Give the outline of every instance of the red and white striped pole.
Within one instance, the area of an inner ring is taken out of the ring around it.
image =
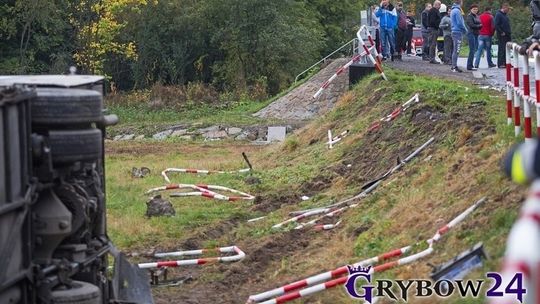
[[[234,189],[221,186],[200,184],[196,185],[190,184],[169,184],[169,185],[153,188],[147,191],[145,194],[151,194],[155,192],[165,191],[170,190],[175,190],[190,189],[198,191],[196,192],[191,192],[175,193],[171,194],[171,197],[198,196],[202,196],[207,198],[211,198],[221,200],[229,201],[246,200],[250,200],[255,199],[255,197],[247,193],[242,192]],[[242,196],[227,196],[217,193],[211,190],[226,191],[241,195]]]
[[[524,126],[525,140],[528,141],[532,139],[532,123],[531,119],[530,96],[530,89],[529,66],[529,60],[528,62],[529,57],[527,53],[523,54],[525,55],[520,56],[522,60],[523,80],[523,96],[524,118]]]
[[[375,44],[374,39],[373,39],[369,30],[369,29],[366,28],[366,32],[367,34],[368,40],[370,43],[370,50],[374,50],[377,61],[379,64],[380,65],[382,64],[382,60],[380,55]]]
[[[349,130],[346,130],[342,132],[338,135],[334,137],[332,134],[331,130],[328,130],[328,140],[327,144],[328,144],[330,149],[332,149],[334,144],[335,144],[340,141],[345,137],[346,137],[349,132]]]
[[[518,44],[512,44],[513,62],[513,71],[514,89],[513,87],[514,95],[513,93],[514,99],[514,104],[513,102],[514,110],[514,116],[515,136],[518,136],[521,130],[521,116],[520,112],[519,79],[519,54],[516,48]]]
[[[502,272],[502,286],[509,286],[517,272],[523,274],[523,288],[527,290],[522,303],[540,304],[540,202],[540,180],[536,180],[531,186],[530,193],[521,210],[519,219],[513,226],[508,237]],[[489,303],[496,304],[517,303],[514,294],[507,294],[500,298],[494,299]]]
[[[540,54],[538,51],[534,51],[533,56],[535,64],[535,91],[536,98],[535,105],[536,109],[537,129],[537,137],[540,137]]]
[[[333,81],[341,74],[345,71],[354,63],[360,60],[361,57],[366,55],[367,54],[365,51],[352,57],[352,59],[344,65],[337,70],[329,79],[324,82],[318,90],[313,96],[314,99],[318,98],[322,93],[331,83]]]
[[[372,63],[383,78],[383,79],[388,80],[384,73],[383,68],[382,70],[382,65],[377,62],[373,57],[371,53],[368,49],[363,40],[361,36],[361,31],[365,31],[369,32],[366,26],[364,25],[362,26],[361,26],[357,33],[357,37],[360,45],[364,50],[367,54],[367,56]]]
[[[417,92],[413,97],[389,114],[381,118],[377,121],[376,121],[368,128],[368,132],[379,129],[381,126],[382,122],[388,122],[395,119],[398,116],[403,112],[405,111],[411,106],[415,103],[419,103],[419,95]]]
[[[506,76],[507,86],[506,84],[507,90],[507,124],[510,125],[512,124],[512,107],[513,109],[512,100],[512,93],[513,89],[512,76],[512,63],[511,58],[512,54],[511,49],[512,51],[512,44],[513,43],[509,42],[506,45]]]
[[[199,250],[181,251],[175,252],[161,253],[155,254],[155,257],[183,256],[196,255],[201,255],[207,252],[232,253],[235,253],[235,255],[229,256],[206,258],[185,260],[167,261],[160,261],[156,262],[142,263],[138,264],[138,267],[142,269],[156,268],[167,267],[174,267],[192,265],[200,265],[209,263],[220,262],[234,262],[242,260],[245,256],[245,254],[241,249],[236,246],[230,246],[228,247],[222,247],[211,250],[204,250],[206,249]]]
[[[195,169],[173,168],[168,168],[164,170],[163,170],[161,174],[163,176],[167,183],[171,182],[167,174],[167,173],[172,172],[180,173],[201,174],[229,174],[242,173],[246,173],[250,171],[251,170],[250,168],[242,169],[234,171],[225,171],[211,170]]]

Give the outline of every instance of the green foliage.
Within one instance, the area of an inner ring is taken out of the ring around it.
[[[11,0],[0,3],[0,40],[2,40],[0,47],[0,74],[33,73],[40,73],[62,68],[66,61],[72,48],[72,41],[70,40],[71,28],[68,21],[68,13],[64,9],[70,2],[66,0],[49,1],[45,0]]]

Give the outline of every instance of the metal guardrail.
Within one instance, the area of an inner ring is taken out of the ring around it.
[[[352,44],[352,48],[351,50],[354,54],[357,47],[357,43],[358,39],[354,38],[340,47],[311,66],[302,72],[297,75],[294,82],[296,84],[297,80],[298,82],[299,77],[308,72],[313,68],[325,61],[332,56],[343,49],[351,44]]]

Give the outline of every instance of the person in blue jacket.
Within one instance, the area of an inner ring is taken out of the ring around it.
[[[397,14],[396,10],[392,4],[387,0],[382,0],[379,8],[375,14],[379,18],[380,24],[379,23],[380,28],[383,60],[387,60],[390,56],[392,59],[395,51],[395,37],[394,33],[397,23]]]
[[[453,42],[452,63],[452,71],[455,72],[463,72],[457,65],[458,56],[459,54],[463,36],[467,34],[467,29],[464,20],[460,4],[461,4],[461,0],[454,0],[451,11],[450,15],[451,21],[451,34]]]

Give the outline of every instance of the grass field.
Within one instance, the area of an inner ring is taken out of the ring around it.
[[[481,90],[466,83],[410,75],[388,70],[389,83],[380,81],[377,76],[369,77],[343,96],[334,110],[291,135],[281,144],[262,147],[232,142],[196,142],[189,144],[150,141],[132,142],[111,142],[107,144],[107,173],[109,229],[112,239],[120,248],[130,251],[177,248],[188,240],[196,240],[203,247],[238,245],[248,254],[248,259],[233,266],[212,267],[199,274],[189,293],[174,289],[156,292],[156,297],[164,303],[180,296],[187,300],[198,301],[204,290],[213,289],[223,303],[245,301],[247,295],[318,272],[349,263],[429,238],[436,230],[484,195],[489,201],[439,243],[434,254],[426,260],[380,274],[376,278],[427,278],[431,270],[425,263],[437,264],[446,261],[478,242],[483,242],[491,259],[479,270],[471,274],[470,278],[481,278],[485,272],[497,270],[503,254],[506,235],[515,219],[525,190],[510,183],[500,173],[499,162],[507,148],[514,142],[513,130],[505,126],[504,99],[495,92]],[[243,175],[173,175],[172,182],[216,184],[234,188],[258,196],[255,202],[228,202],[199,198],[171,198],[177,214],[168,218],[145,218],[145,190],[165,184],[159,172],[168,167],[192,168],[216,170],[235,170],[245,167],[240,152],[247,153],[256,168],[252,175],[260,179],[260,184],[248,185]],[[385,172],[395,165],[397,156],[403,158],[432,136],[436,137],[435,143],[401,170],[390,177],[371,195],[362,201],[360,208],[352,209],[341,216],[342,225],[332,231],[321,233],[304,232],[301,243],[291,225],[280,231],[271,230],[270,226],[285,219],[290,211],[325,205],[359,193],[361,185]],[[372,123],[418,92],[422,101],[377,132],[365,132]],[[320,303],[348,303],[349,299],[341,288],[306,299]],[[328,128],[337,133],[348,128],[350,134],[331,151],[324,144]],[[130,178],[131,167],[149,166],[153,175],[143,179]],[[450,300],[433,299],[428,303],[483,303],[483,298],[466,300],[454,298]],[[247,219],[266,215],[267,219],[251,224],[246,223]],[[227,277],[235,277],[227,288],[217,283]],[[300,199],[303,194],[311,198],[307,202]]]

